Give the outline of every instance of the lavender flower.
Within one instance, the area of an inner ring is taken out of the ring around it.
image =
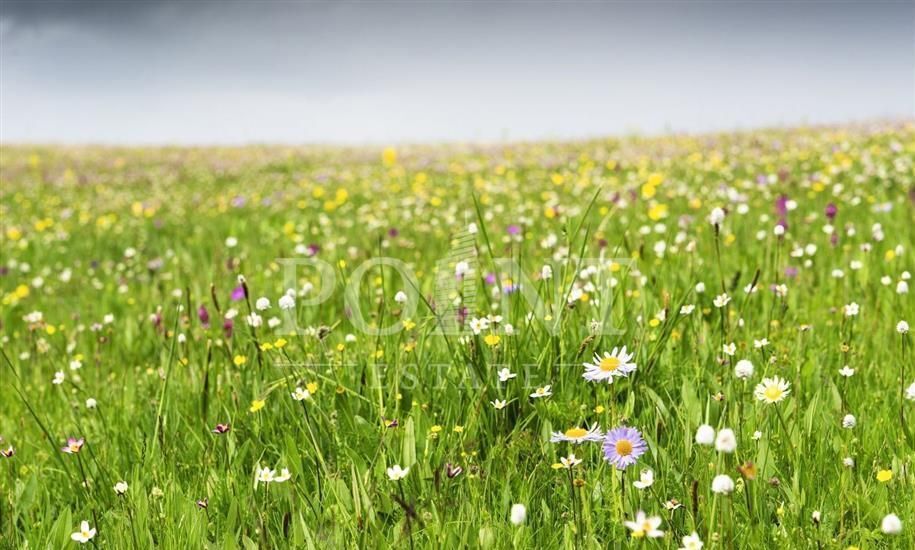
[[[241,300],[245,298],[245,290],[243,286],[239,285],[232,290],[231,297],[231,301],[237,301]]]
[[[606,435],[604,441],[603,446],[604,458],[618,469],[623,470],[636,463],[637,459],[646,452],[648,448],[646,443],[637,429],[629,427],[622,426],[609,431]]]

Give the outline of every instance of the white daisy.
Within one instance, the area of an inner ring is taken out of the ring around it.
[[[551,385],[545,385],[545,386],[537,388],[534,393],[531,393],[530,396],[532,398],[540,398],[552,396]]]
[[[500,382],[505,382],[517,376],[517,374],[513,373],[507,368],[503,368],[498,371],[498,377]]]
[[[614,347],[610,353],[605,352],[603,356],[595,354],[593,362],[583,364],[586,370],[583,374],[583,378],[589,381],[606,381],[611,384],[614,377],[625,377],[636,369],[636,365],[632,360],[634,357],[634,353],[627,353],[627,349],[624,345],[621,349]]]
[[[589,429],[578,427],[574,427],[569,429],[564,432],[553,432],[550,441],[554,443],[561,442],[568,442],[576,444],[580,444],[589,441],[598,441],[602,440],[604,436],[599,427],[596,426]]]
[[[754,395],[757,400],[769,403],[777,403],[783,400],[790,392],[790,382],[777,376],[770,378],[764,378],[761,383],[756,386],[754,390]]]

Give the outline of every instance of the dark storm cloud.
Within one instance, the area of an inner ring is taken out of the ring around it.
[[[363,141],[569,137],[667,128],[692,130],[912,115],[915,92],[915,10],[912,3],[669,2],[655,3],[569,3],[379,2],[358,4],[299,2],[102,2],[72,0],[0,3],[0,93],[0,136],[5,140],[43,140],[128,142]]]

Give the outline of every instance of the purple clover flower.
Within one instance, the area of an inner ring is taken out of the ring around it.
[[[201,324],[205,328],[209,328],[210,317],[208,311],[204,305],[200,305],[197,310],[198,318]]]

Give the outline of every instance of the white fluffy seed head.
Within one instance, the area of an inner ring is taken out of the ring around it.
[[[510,520],[512,524],[516,525],[520,525],[524,523],[526,519],[526,508],[524,504],[517,503],[512,505],[510,512]]]

